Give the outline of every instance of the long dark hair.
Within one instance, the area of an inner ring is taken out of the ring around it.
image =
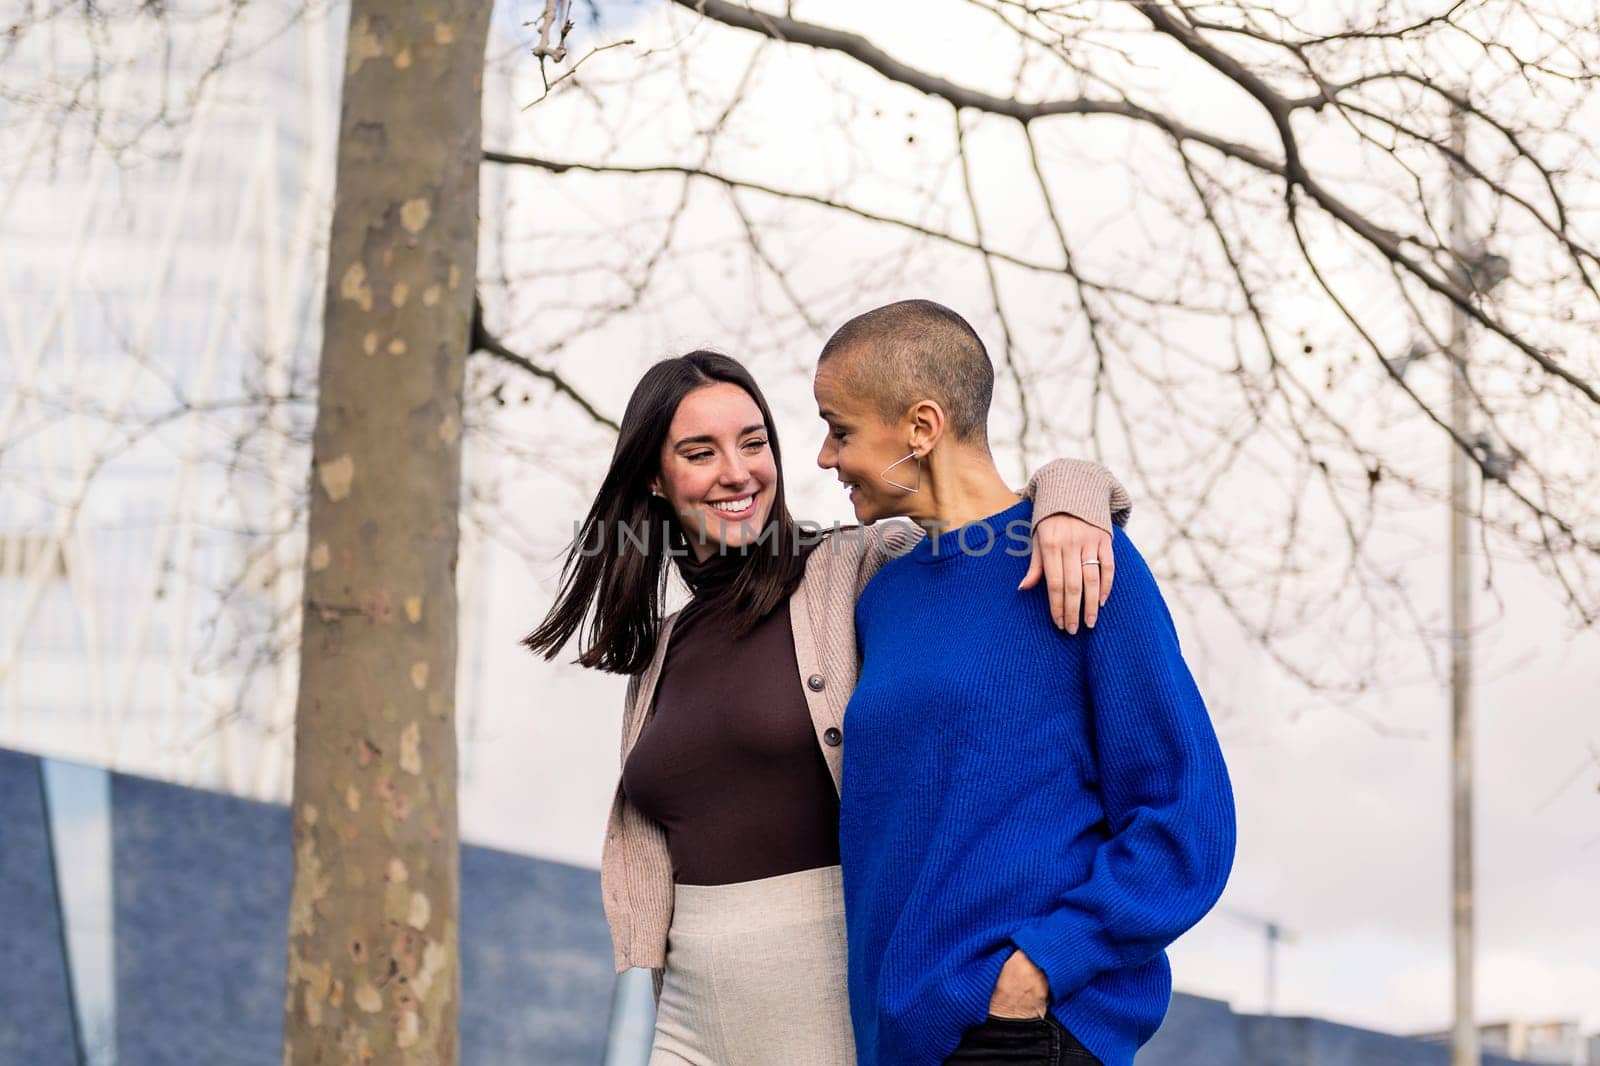
[[[786,505],[778,436],[769,405],[746,368],[731,357],[703,349],[653,364],[637,384],[626,407],[609,469],[563,564],[560,592],[542,623],[520,643],[550,660],[581,630],[579,665],[633,675],[649,665],[658,638],[667,584],[667,548],[686,548],[686,537],[670,504],[650,492],[650,481],[659,474],[661,450],[681,400],[695,389],[723,381],[743,388],[761,412],[777,471],[772,507],[757,544],[745,553],[747,559],[722,599],[734,633],[741,636],[793,592],[804,573],[798,531]]]

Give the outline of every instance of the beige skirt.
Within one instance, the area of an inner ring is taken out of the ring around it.
[[[718,887],[677,885],[650,1066],[851,1066],[855,1059],[847,996],[846,941],[840,870],[837,866]]]

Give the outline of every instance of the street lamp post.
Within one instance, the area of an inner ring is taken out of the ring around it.
[[[1518,456],[1495,451],[1487,434],[1474,436],[1470,426],[1470,390],[1467,376],[1470,323],[1465,309],[1452,303],[1449,334],[1444,350],[1450,381],[1448,419],[1452,437],[1449,443],[1449,601],[1451,725],[1451,897],[1454,1011],[1451,1066],[1480,1066],[1481,1058],[1475,1012],[1473,765],[1471,698],[1471,563],[1469,549],[1469,446],[1491,476],[1504,476]],[[1450,191],[1451,279],[1463,293],[1485,294],[1508,275],[1507,261],[1475,244],[1468,231],[1466,182],[1462,167],[1452,161]],[[1455,159],[1466,158],[1465,113],[1457,108],[1451,114],[1450,145]],[[1417,340],[1404,355],[1388,361],[1393,373],[1403,376],[1410,364],[1433,353],[1431,346]]]
[[[1457,442],[1468,438],[1467,319],[1462,307],[1452,302],[1448,351],[1450,386],[1449,420],[1454,439],[1450,443],[1450,631],[1452,822],[1452,928],[1454,987],[1452,1066],[1479,1066],[1481,1059],[1475,1016],[1475,967],[1473,846],[1474,842],[1471,695],[1471,615],[1467,457]],[[1451,244],[1458,258],[1468,246],[1465,184],[1459,166],[1451,164]],[[1457,159],[1465,156],[1465,115],[1458,109],[1451,110],[1451,145]],[[1457,276],[1465,278],[1468,272],[1458,261]]]

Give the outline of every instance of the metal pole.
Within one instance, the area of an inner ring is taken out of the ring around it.
[[[1268,923],[1266,927],[1267,954],[1265,1015],[1269,1017],[1276,1016],[1277,969],[1277,950],[1280,937],[1280,927],[1275,923]]]
[[[1470,624],[1471,620],[1467,457],[1454,439],[1450,443],[1450,569],[1452,824],[1452,929],[1454,972],[1454,1019],[1451,1066],[1481,1066],[1474,1007],[1474,921]],[[1450,384],[1450,425],[1457,440],[1468,440],[1469,398],[1465,376],[1468,324],[1464,311],[1452,305],[1449,344]],[[1457,261],[1456,275],[1466,289],[1468,257],[1466,188],[1461,169],[1452,162],[1450,238]],[[1465,115],[1459,108],[1451,109],[1450,143],[1456,156],[1463,157],[1466,145]]]

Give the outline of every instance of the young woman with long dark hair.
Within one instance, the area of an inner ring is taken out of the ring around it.
[[[699,350],[650,367],[630,397],[608,471],[569,551],[555,605],[523,644],[550,659],[577,636],[583,666],[629,675],[622,734],[622,773],[607,828],[601,885],[619,971],[637,965],[654,969],[659,1003],[652,1066],[686,1063],[842,1066],[855,1062],[849,1014],[838,836],[843,711],[858,673],[853,625],[854,600],[882,563],[920,540],[922,532],[902,522],[816,533],[795,522],[786,504],[777,437],[769,407],[747,369],[726,355]],[[1107,565],[1100,594],[1084,605],[1089,622],[1109,591],[1111,514],[1128,506],[1120,485],[1099,464],[1059,460],[1040,471],[1027,487],[1041,514],[1027,586],[1047,578],[1058,622],[1077,628],[1078,561],[1091,543]],[[686,607],[665,615],[671,561],[692,592]],[[888,469],[878,491],[917,492]]]

